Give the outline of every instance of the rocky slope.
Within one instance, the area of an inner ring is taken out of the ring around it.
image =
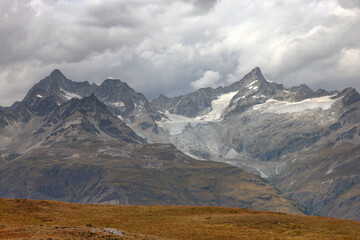
[[[7,198],[24,198],[58,200],[71,202],[134,205],[185,205],[238,207],[265,210],[277,211],[301,214],[307,211],[295,202],[290,201],[274,188],[261,178],[246,172],[240,169],[226,164],[207,161],[197,161],[181,153],[173,145],[155,144],[142,144],[120,143],[116,141],[103,142],[96,139],[91,142],[57,143],[44,147],[39,147],[23,155],[12,162],[0,168],[0,196]]]

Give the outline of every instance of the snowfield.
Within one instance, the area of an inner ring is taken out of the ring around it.
[[[236,95],[238,91],[234,91],[236,92],[232,92],[221,95],[215,100],[212,101],[212,111],[205,115],[196,117],[195,119],[202,120],[210,122],[219,121],[222,119],[224,111],[225,111],[229,104],[232,98]]]
[[[163,114],[165,114],[167,118],[164,118],[159,121],[156,121],[159,127],[165,128],[169,133],[170,135],[174,135],[181,134],[187,125],[190,124],[193,126],[195,126],[200,123],[204,122],[206,121],[198,120],[195,118],[189,118],[185,116],[174,114],[172,114],[167,111]]]
[[[309,99],[302,100],[304,101],[294,102],[280,101],[272,99],[267,100],[265,103],[253,106],[252,110],[257,110],[261,112],[262,113],[278,113],[276,114],[292,113],[313,109],[320,108],[324,110],[331,108],[332,104],[338,99],[332,99],[333,96],[326,96],[322,97]]]

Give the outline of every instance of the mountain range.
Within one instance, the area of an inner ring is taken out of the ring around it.
[[[56,70],[31,88],[23,100],[8,107],[0,107],[0,197],[47,199],[84,203],[192,205],[217,205],[319,215],[360,220],[360,94],[353,88],[330,92],[322,89],[314,91],[304,84],[289,88],[265,79],[259,68],[255,68],[240,80],[227,87],[203,88],[188,94],[170,98],[163,94],[149,102],[143,94],[137,92],[121,80],[107,79],[99,85],[72,81]]]

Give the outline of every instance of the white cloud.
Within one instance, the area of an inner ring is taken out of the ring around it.
[[[339,66],[341,69],[345,69],[351,74],[357,75],[357,77],[360,73],[360,49],[348,49],[343,51],[341,57],[339,61]]]
[[[204,77],[202,69],[213,69],[229,83],[239,79],[254,67],[259,66],[268,78],[288,86],[305,83],[314,88],[341,89],[350,85],[360,89],[357,52],[360,51],[360,6],[358,0],[294,0],[290,1],[268,0],[171,0],[167,1],[153,0],[114,0],[100,1],[34,0],[30,1],[16,0],[1,0],[0,4],[3,14],[0,14],[0,36],[2,40],[0,47],[0,105],[10,105],[16,100],[20,100],[31,86],[56,68],[61,69],[70,79],[81,81],[99,82],[110,76],[118,76],[137,90],[151,98],[162,92],[170,96],[186,93],[193,90],[192,80]],[[209,82],[208,86],[219,86],[220,78]]]
[[[205,72],[204,72],[203,76],[199,79],[190,83],[191,86],[195,89],[203,88],[206,87],[210,87],[214,88],[219,86],[220,80],[220,76],[219,72],[209,70]]]

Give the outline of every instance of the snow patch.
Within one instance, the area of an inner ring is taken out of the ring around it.
[[[257,82],[259,81],[255,80],[251,82],[246,85],[245,87],[249,88],[253,86],[256,82]]]
[[[268,178],[268,176],[262,172],[262,171],[257,168],[255,169],[260,173],[260,177],[264,178]]]
[[[324,174],[326,175],[331,174],[334,170],[336,168],[340,166],[342,164],[338,162],[333,163],[331,166],[330,164],[328,171]]]
[[[121,101],[117,102],[106,102],[110,105],[116,107],[123,107],[126,105]]]
[[[195,119],[207,121],[212,122],[221,120],[224,112],[229,104],[231,100],[237,93],[237,91],[233,92],[232,92],[220,95],[217,99],[212,101],[212,111],[205,115],[196,117]]]
[[[121,115],[117,115],[117,119],[118,118],[122,121],[124,122],[125,120]]]
[[[250,86],[249,89],[252,90],[256,90],[260,87],[256,86]]]
[[[326,180],[321,183],[323,184],[331,184],[333,181],[333,179],[329,179],[331,180]]]
[[[321,108],[323,110],[329,109],[336,100],[331,98],[333,96],[326,96],[322,97],[309,99],[302,100],[304,101],[294,102],[280,101],[272,99],[267,100],[265,103],[256,105],[251,109],[255,110],[259,110],[263,113],[275,113],[279,114],[288,113],[293,113],[311,109]]]
[[[63,127],[63,128],[67,128],[71,126],[72,125],[78,125],[82,124],[82,119],[80,118],[75,118],[75,119],[65,122],[64,126]]]
[[[60,91],[64,94],[63,95],[67,100],[71,100],[73,98],[81,99],[82,97],[79,95],[75,93],[69,92],[61,88],[60,87]]]
[[[237,158],[239,154],[240,153],[236,152],[233,148],[231,148],[224,157],[225,158],[231,158],[229,159]]]
[[[160,169],[164,168],[163,165],[163,163],[161,162],[148,162],[150,163],[145,163],[143,166],[143,168],[150,169]]]

